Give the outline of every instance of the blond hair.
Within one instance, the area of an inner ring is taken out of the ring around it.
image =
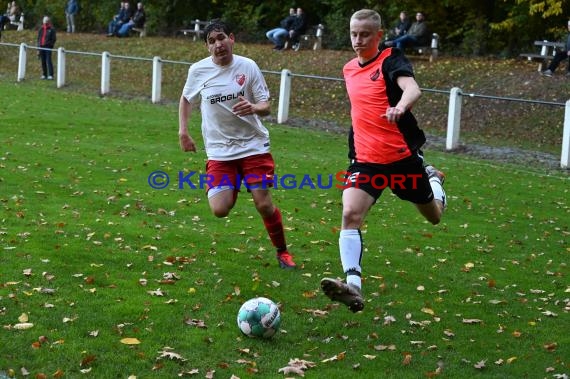
[[[351,17],[351,21],[354,20],[368,20],[372,21],[378,31],[382,29],[382,24],[381,17],[378,12],[375,11],[370,9],[363,9],[356,11]]]

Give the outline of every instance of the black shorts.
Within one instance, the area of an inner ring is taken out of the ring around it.
[[[416,204],[426,204],[432,201],[434,196],[429,182],[429,178],[424,168],[424,162],[422,156],[418,154],[413,154],[412,156],[390,164],[352,163],[348,168],[342,189],[351,188],[359,188],[373,197],[377,201],[385,188],[390,188],[394,194],[403,200],[409,201]]]

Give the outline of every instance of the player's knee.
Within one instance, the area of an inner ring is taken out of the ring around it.
[[[362,221],[362,213],[357,210],[353,208],[349,207],[344,207],[342,213],[343,225],[347,226],[352,225],[360,225]]]
[[[214,208],[216,209],[212,209],[212,213],[218,218],[222,218],[228,216],[230,212],[230,209],[226,208]]]

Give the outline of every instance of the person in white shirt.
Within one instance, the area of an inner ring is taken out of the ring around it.
[[[207,183],[207,194],[210,207],[215,217],[224,217],[228,215],[235,204],[242,182],[251,194],[256,208],[263,220],[266,229],[273,244],[277,250],[277,258],[281,268],[296,268],[292,255],[288,252],[280,210],[273,203],[270,191],[274,174],[274,161],[270,152],[269,133],[259,118],[270,114],[270,94],[265,80],[257,64],[249,58],[233,54],[235,37],[227,24],[219,20],[214,20],[204,29],[204,39],[210,55],[192,65],[189,69],[187,79],[179,102],[179,140],[182,151],[196,152],[196,145],[189,133],[188,126],[193,104],[200,102],[202,134],[208,159],[206,167]]]

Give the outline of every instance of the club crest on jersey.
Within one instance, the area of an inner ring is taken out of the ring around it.
[[[235,79],[236,81],[240,86],[244,84],[246,79],[245,74],[238,74],[240,75],[236,75]]]
[[[380,76],[380,70],[378,69],[370,75],[370,79],[373,81],[376,81]]]

